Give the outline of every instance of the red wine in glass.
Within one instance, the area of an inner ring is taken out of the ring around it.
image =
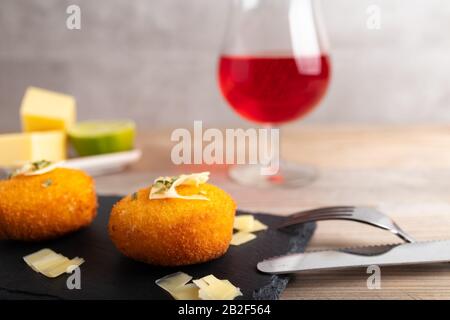
[[[315,107],[325,94],[330,79],[330,65],[328,55],[323,55],[312,57],[276,56],[246,56],[222,55],[219,62],[219,82],[222,93],[230,105],[242,116],[249,120],[261,123],[274,124],[282,123],[294,120],[305,115]]]
[[[282,124],[299,119],[319,105],[327,90],[330,81],[331,69],[325,30],[321,17],[319,0],[232,0],[229,17],[218,63],[218,81],[221,92],[228,103],[241,117],[268,127],[278,127]],[[243,185],[269,187],[303,187],[313,182],[317,175],[314,167],[280,160],[278,173],[263,175],[260,169],[264,167],[261,163],[256,165],[237,165],[230,168],[229,175],[235,181]],[[272,160],[277,160],[280,152],[279,147],[274,147],[270,155]]]

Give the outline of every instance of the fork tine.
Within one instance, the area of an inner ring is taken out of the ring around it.
[[[386,230],[388,230],[407,242],[415,242],[414,238],[402,230],[390,217],[385,215],[384,213],[373,207],[335,206],[337,207],[327,207],[309,210],[298,212],[286,217],[283,222],[276,227],[278,230],[292,225],[299,224],[311,221],[332,220],[349,220],[367,224]]]
[[[306,220],[304,221],[313,220],[317,220],[318,218],[331,217],[337,217],[335,218],[342,217],[349,217],[353,215],[351,212],[347,211],[342,211],[344,212],[325,212],[317,214],[318,213],[312,214],[304,214],[293,216],[291,216],[287,217],[285,221],[290,224],[293,223],[290,221]]]
[[[347,220],[351,220],[350,217],[352,217],[352,214],[328,214],[326,215],[312,215],[304,217],[302,216],[297,217],[292,219],[288,219],[284,222],[277,226],[278,229],[297,224],[306,223],[306,222],[324,220],[340,220],[342,219]]]
[[[316,209],[301,211],[290,215],[286,218],[294,218],[299,216],[318,215],[316,214],[331,213],[350,212],[354,212],[355,207],[351,206],[336,206],[334,207],[325,207]]]
[[[304,210],[297,213],[310,213],[314,212],[331,211],[350,210],[352,210],[356,208],[353,206],[331,206],[327,207],[323,207],[314,209]]]
[[[289,216],[288,217],[288,218],[305,217],[315,216],[332,215],[340,215],[345,214],[349,215],[353,214],[353,211],[347,210],[343,210],[337,211],[331,210],[333,211],[326,211],[310,213],[301,213]]]

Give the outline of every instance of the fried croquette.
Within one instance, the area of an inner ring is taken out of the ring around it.
[[[232,198],[225,192],[219,188],[210,184],[201,184],[200,186],[182,185],[177,187],[177,192],[182,195],[205,194],[209,200],[163,199],[149,200],[149,188],[141,190],[130,196],[125,197],[115,204],[112,210],[109,223],[109,234],[116,247],[125,255],[136,260],[155,265],[166,266],[174,266],[187,265],[205,262],[222,256],[227,250],[232,237],[233,225],[236,207]]]
[[[19,175],[8,180],[0,181],[0,239],[31,241],[38,241],[56,238],[89,225],[95,217],[97,209],[97,201],[93,179],[82,171],[63,168],[57,168],[45,174],[28,176]]]

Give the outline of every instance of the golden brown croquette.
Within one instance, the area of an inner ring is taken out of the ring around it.
[[[149,188],[141,190],[135,194],[123,198],[113,207],[109,223],[109,234],[116,247],[125,255],[131,258],[154,265],[169,266],[175,266],[186,265],[204,262],[220,257],[227,251],[232,235],[236,206],[233,200],[226,192],[215,186],[208,184],[202,184],[198,187],[183,185],[176,188],[180,195],[205,194],[210,200],[163,199],[149,200]]]
[[[55,238],[89,225],[96,215],[97,201],[93,179],[82,171],[63,168],[58,168],[45,174],[29,176],[17,176],[7,180],[0,181],[0,239],[31,241],[37,241]]]

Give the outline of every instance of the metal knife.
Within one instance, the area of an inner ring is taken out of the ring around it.
[[[419,242],[391,245],[373,246],[345,249],[341,249],[301,253],[289,254],[282,256],[270,258],[262,261],[257,264],[257,269],[263,273],[278,274],[292,273],[310,270],[337,269],[356,267],[366,267],[371,265],[386,266],[416,264],[424,264],[450,262],[450,240],[444,240],[442,241],[435,241]]]

